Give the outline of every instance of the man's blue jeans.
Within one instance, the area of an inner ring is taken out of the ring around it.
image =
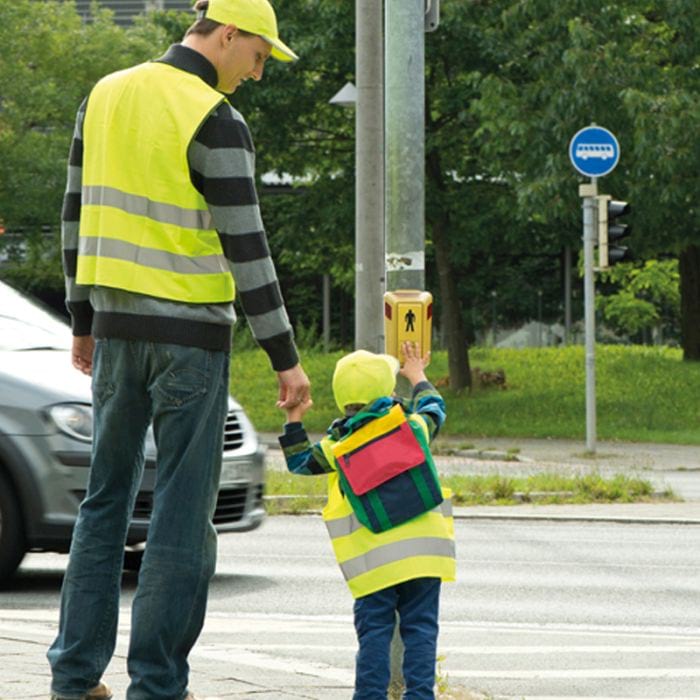
[[[400,617],[400,632],[404,647],[403,673],[406,689],[404,698],[412,700],[426,700],[434,698],[435,669],[438,631],[439,601],[441,582],[439,578],[417,578],[378,591],[355,600],[354,607],[355,626],[359,644],[356,660],[356,675],[354,700],[386,700],[390,676],[390,646],[395,624],[396,611]]]
[[[212,522],[220,476],[224,425],[228,401],[229,354],[182,346],[115,339],[97,340],[93,364],[93,401],[94,421],[92,459],[87,495],[81,505],[72,540],[69,563],[63,582],[58,636],[48,653],[53,675],[52,691],[61,696],[78,698],[99,682],[112,656],[116,642],[121,575],[126,534],[144,467],[144,438],[151,420],[158,452],[151,524],[133,605],[128,664],[131,683],[126,694],[129,700],[179,700],[187,694],[188,670],[187,657],[203,626],[209,582],[216,567],[216,535]]]

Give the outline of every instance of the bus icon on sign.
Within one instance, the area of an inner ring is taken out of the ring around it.
[[[575,153],[576,158],[584,160],[591,158],[595,158],[605,160],[615,157],[614,149],[612,144],[581,143],[576,146]]]
[[[606,175],[615,168],[619,160],[620,151],[618,142],[613,133],[603,127],[592,125],[578,131],[571,140],[569,144],[569,157],[573,166],[580,174],[590,177],[598,177]]]

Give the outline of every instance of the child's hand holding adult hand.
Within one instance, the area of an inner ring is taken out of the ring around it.
[[[286,413],[286,423],[301,422],[305,413],[312,407],[313,403],[310,397],[303,400],[295,406],[288,407],[284,409]]]

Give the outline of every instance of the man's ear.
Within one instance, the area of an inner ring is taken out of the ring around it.
[[[237,27],[232,24],[228,24],[223,27],[222,36],[221,34],[223,43],[228,44],[232,43],[238,31]]]

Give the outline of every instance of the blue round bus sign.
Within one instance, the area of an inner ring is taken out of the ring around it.
[[[606,175],[615,168],[619,160],[620,151],[617,139],[609,130],[598,126],[589,126],[578,131],[571,140],[569,147],[569,156],[572,163],[578,172],[585,176],[592,177],[598,177]]]

